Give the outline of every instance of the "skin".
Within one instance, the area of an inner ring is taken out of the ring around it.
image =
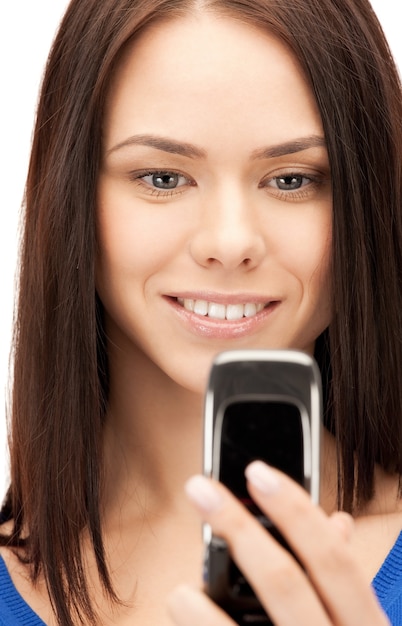
[[[376,497],[354,524],[348,515],[334,513],[336,485],[335,450],[329,436],[325,437],[321,508],[313,506],[304,492],[284,476],[258,464],[247,471],[251,495],[285,535],[305,566],[309,579],[290,555],[278,546],[223,486],[196,475],[201,466],[203,392],[214,354],[233,348],[297,348],[312,353],[315,339],[330,322],[330,259],[332,212],[330,171],[318,109],[296,60],[278,40],[238,21],[203,14],[157,25],[144,32],[124,54],[110,88],[104,122],[104,152],[99,179],[97,287],[105,307],[110,359],[110,402],[105,429],[106,477],[103,520],[106,546],[116,591],[128,605],[112,608],[101,593],[89,549],[87,567],[103,624],[201,625],[228,626],[234,623],[201,593],[201,518],[227,540],[235,558],[248,577],[277,624],[387,624],[368,585],[395,539],[402,522],[396,499],[396,478],[376,474]],[[249,303],[269,304],[256,317],[234,321],[213,320],[187,312],[176,298],[210,301],[222,305]],[[24,567],[3,550],[16,587],[47,624],[55,623],[44,587],[31,588]]]

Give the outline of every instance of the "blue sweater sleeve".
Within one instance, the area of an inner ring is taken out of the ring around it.
[[[15,587],[9,574],[3,559],[0,556],[0,626],[45,626],[45,624],[23,599]]]

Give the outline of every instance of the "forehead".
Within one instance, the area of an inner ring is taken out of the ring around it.
[[[286,139],[282,134],[290,124],[298,127],[298,136],[321,130],[321,121],[315,100],[298,61],[289,49],[274,35],[230,17],[202,14],[155,24],[148,28],[126,48],[114,74],[108,94],[105,119],[108,132],[116,131],[113,141],[132,131],[132,125],[142,125],[141,132],[171,132],[175,134],[190,133],[195,126],[210,124],[214,120],[223,128],[228,120],[233,124],[241,125],[247,122],[251,131],[258,133],[266,123],[269,114],[271,128],[276,130],[278,137],[273,137],[274,141]]]

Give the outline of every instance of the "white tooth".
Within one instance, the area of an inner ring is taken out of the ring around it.
[[[192,299],[184,299],[183,304],[184,308],[189,311],[192,312],[194,309],[194,300]]]
[[[231,320],[237,320],[242,318],[244,314],[244,305],[242,304],[229,304],[226,308],[226,319]]]
[[[193,310],[195,314],[206,316],[208,313],[208,303],[207,301],[199,300],[195,300],[194,304],[194,308]]]
[[[257,313],[263,310],[265,306],[264,303],[258,303],[257,306]]]
[[[255,303],[248,303],[244,305],[244,313],[245,317],[253,317],[257,312],[257,307]]]
[[[209,303],[208,310],[208,316],[212,318],[219,319],[225,319],[226,315],[226,306],[222,304],[215,303],[211,302],[213,303]]]

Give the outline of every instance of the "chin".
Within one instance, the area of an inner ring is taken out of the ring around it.
[[[174,382],[184,389],[195,394],[204,396],[206,391],[212,365],[214,359],[216,355],[214,355],[208,358],[203,358],[197,357],[191,364],[181,363],[178,367],[166,372],[173,382]],[[197,360],[197,365],[194,364]]]
[[[210,369],[209,367],[207,371],[201,372],[198,374],[194,374],[194,372],[188,373],[188,375],[181,376],[176,379],[176,383],[177,381],[181,387],[190,392],[195,394],[204,396],[206,392],[209,377]]]

